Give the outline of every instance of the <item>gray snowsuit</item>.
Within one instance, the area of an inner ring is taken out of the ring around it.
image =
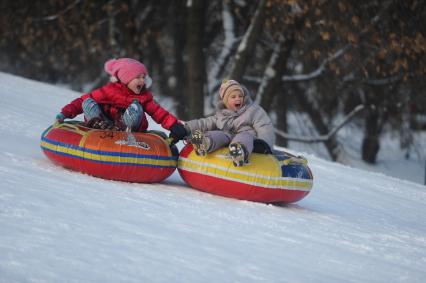
[[[212,152],[220,148],[236,142],[240,143],[244,145],[249,155],[253,150],[253,143],[254,139],[260,139],[266,142],[272,150],[275,140],[274,128],[271,120],[263,108],[258,105],[253,103],[247,92],[244,99],[245,105],[237,112],[227,109],[223,101],[219,99],[216,112],[213,116],[192,120],[185,123],[191,132],[198,129],[204,132],[206,137],[209,137],[211,142],[208,152]]]

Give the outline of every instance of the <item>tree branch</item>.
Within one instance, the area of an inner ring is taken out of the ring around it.
[[[365,79],[364,82],[369,85],[376,85],[374,86],[386,85],[395,83],[401,80],[403,76],[403,74],[401,73],[397,74],[397,75],[385,78],[376,79],[368,78],[370,79]]]
[[[234,31],[235,29],[234,20],[231,13],[231,9],[229,6],[229,1],[223,1],[223,6],[222,15],[223,23],[224,37],[223,46],[219,55],[213,65],[210,71],[209,82],[209,93],[213,92],[217,85],[217,81],[220,71],[225,63],[227,59],[230,55],[234,45],[237,41]]]
[[[208,78],[207,82],[208,86],[208,100],[210,105],[214,107],[215,100],[214,97],[215,97],[214,93],[219,87],[221,83],[219,76],[222,72],[230,56],[235,44],[238,40],[235,35],[235,29],[234,20],[232,16],[231,9],[229,5],[229,1],[225,0],[223,1],[222,20],[224,33],[224,37],[223,46],[220,53],[217,58],[212,64],[213,65],[208,74]]]
[[[255,42],[261,31],[262,26],[263,26],[266,7],[266,0],[260,0],[255,13],[248,28],[245,33],[242,40],[239,45],[237,49],[233,63],[230,68],[228,75],[228,77],[239,81],[242,77],[246,66],[250,60],[254,50],[255,46]]]
[[[283,36],[280,36],[280,37],[277,43],[275,44],[274,49],[267,66],[266,67],[263,78],[258,89],[258,90],[255,101],[256,103],[260,104],[263,96],[265,92],[266,87],[275,76],[277,75],[275,69],[277,61],[279,58],[284,40]]]
[[[298,74],[287,76],[286,75],[282,76],[282,81],[299,81],[310,80],[315,78],[321,75],[324,71],[326,66],[333,61],[337,59],[346,53],[354,45],[348,44],[341,49],[337,51],[332,55],[321,63],[319,67],[315,70],[307,74]],[[384,3],[384,8],[375,16],[371,19],[371,23],[364,30],[359,33],[359,37],[361,37],[368,33],[370,27],[371,27],[378,23],[382,16],[392,4],[392,1],[388,1]],[[375,84],[375,82],[370,82],[370,84]],[[383,82],[376,81],[380,84]],[[393,82],[397,81],[397,79],[394,81]]]
[[[328,140],[332,137],[345,125],[358,114],[363,110],[365,109],[365,105],[360,104],[356,107],[344,118],[340,124],[339,124],[327,134],[316,137],[304,137],[291,135],[280,130],[275,128],[275,133],[280,136],[288,140],[296,141],[300,142],[309,143],[324,142]]]
[[[57,13],[53,15],[48,16],[44,16],[44,17],[36,19],[38,21],[52,21],[58,19],[60,15],[62,15],[66,13],[72,9],[74,7],[82,1],[80,0],[75,0],[74,3],[72,3],[65,8],[64,10],[60,11]]]
[[[329,57],[324,60],[317,69],[309,73],[305,74],[298,74],[287,76],[286,75],[282,76],[282,80],[285,81],[301,81],[313,79],[321,75],[324,71],[327,65],[333,61],[337,59],[346,53],[352,46],[352,44],[347,44],[347,45],[337,51]]]

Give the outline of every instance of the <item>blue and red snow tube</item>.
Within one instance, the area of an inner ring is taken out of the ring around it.
[[[304,198],[311,191],[313,184],[313,176],[311,171],[307,165],[306,159],[294,156],[288,153],[281,151],[277,151],[273,154],[266,154],[252,153],[250,157],[250,163],[240,167],[234,167],[233,163],[227,156],[227,148],[220,149],[205,156],[200,156],[196,155],[192,145],[188,144],[181,151],[178,163],[178,170],[183,179],[192,187],[198,190],[221,196],[264,203],[279,203],[283,204],[296,202]]]
[[[55,163],[67,168],[105,179],[145,183],[161,182],[173,173],[177,165],[178,153],[175,146],[171,147],[163,138],[158,135],[150,133],[131,133],[87,128],[80,123],[72,122],[53,125],[43,132],[40,144],[43,151],[48,158]]]

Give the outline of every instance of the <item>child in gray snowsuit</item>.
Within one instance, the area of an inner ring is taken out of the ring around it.
[[[243,88],[236,80],[230,80],[222,82],[219,92],[219,96],[216,113],[212,116],[193,120],[186,122],[185,128],[191,132],[189,140],[193,144],[198,155],[204,155],[225,146],[229,145],[229,153],[233,161],[235,166],[241,166],[248,161],[249,156],[253,150],[255,140],[263,140],[271,150],[275,142],[274,128],[270,118],[264,110],[258,105],[253,103],[245,88]]]

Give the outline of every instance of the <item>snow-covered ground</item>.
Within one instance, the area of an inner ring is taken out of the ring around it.
[[[314,190],[304,199],[296,204],[281,207],[218,197],[188,188],[176,172],[162,184],[137,184],[109,181],[70,171],[53,165],[43,154],[39,146],[40,135],[53,121],[55,115],[63,105],[80,94],[69,90],[0,73],[0,181],[0,283],[30,282],[340,282],[426,282],[426,186],[405,180],[329,162],[307,153],[314,176]]]

